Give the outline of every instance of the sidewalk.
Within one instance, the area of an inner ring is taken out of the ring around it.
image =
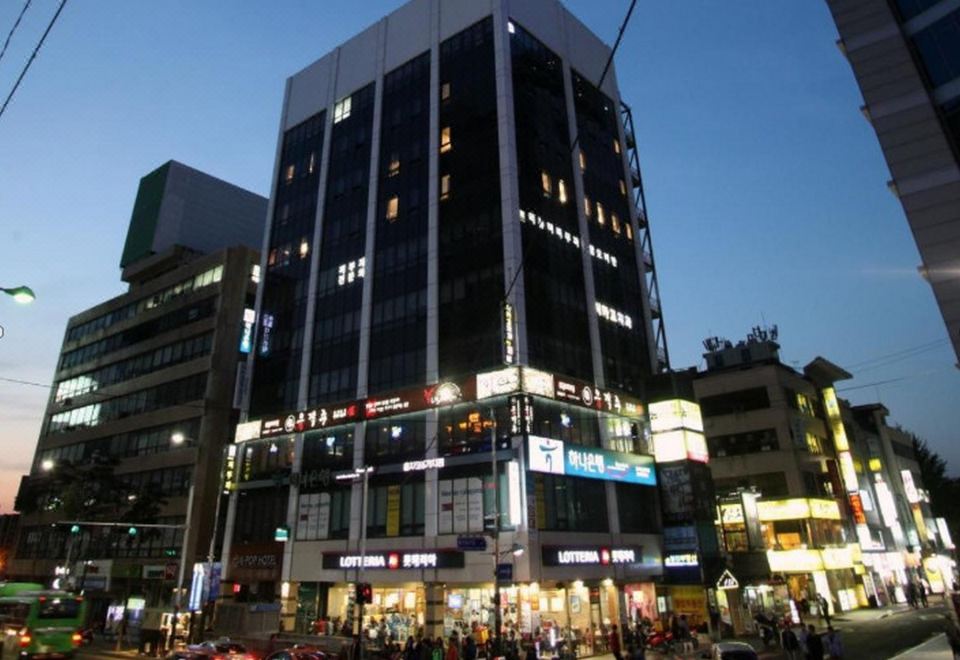
[[[932,638],[926,642],[895,656],[889,660],[953,660],[953,655],[948,641],[946,635],[941,633]]]
[[[832,623],[841,623],[848,622],[853,623],[879,620],[891,616],[912,611],[910,606],[905,604],[898,604],[882,608],[872,609],[866,608],[853,610],[836,615],[830,618]],[[811,618],[811,622],[815,622],[815,625],[822,625],[825,629],[825,625],[822,619],[815,619]]]

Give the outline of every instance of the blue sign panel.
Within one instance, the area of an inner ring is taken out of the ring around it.
[[[556,440],[529,435],[528,444],[528,466],[530,470],[555,474],[653,486],[657,484],[653,457],[569,444]]]
[[[508,563],[499,563],[497,565],[496,572],[498,581],[511,581],[513,578],[513,565]]]
[[[487,542],[485,537],[481,536],[466,536],[462,535],[457,537],[457,549],[465,551],[485,551],[487,548]]]

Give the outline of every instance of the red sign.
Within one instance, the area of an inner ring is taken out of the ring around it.
[[[851,511],[853,515],[855,523],[859,525],[865,525],[867,522],[865,515],[861,496],[857,493],[849,494],[849,498],[848,496]]]

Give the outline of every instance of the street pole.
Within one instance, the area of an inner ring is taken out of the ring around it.
[[[363,480],[361,506],[360,560],[357,576],[357,584],[361,584],[363,579],[365,564],[366,541],[367,535],[367,502],[369,483],[369,475],[372,469],[369,467],[363,467]],[[364,603],[362,600],[359,605],[358,627],[359,633],[358,638],[359,642],[358,647],[358,660],[363,660],[364,654],[364,638],[363,623]]]
[[[491,422],[490,438],[491,444],[491,463],[494,489],[493,516],[494,530],[493,528],[494,548],[493,560],[494,568],[494,649],[499,655],[501,651],[501,634],[502,628],[500,582],[498,572],[498,567],[500,556],[499,493],[499,484],[497,464],[496,429],[495,411],[491,406],[489,410]]]
[[[182,544],[180,560],[174,600],[174,614],[171,626],[171,633],[170,644],[172,650],[176,648],[176,634],[181,604],[182,592],[186,566],[187,553],[191,524],[192,510],[195,488],[195,475],[191,483],[188,495],[186,516],[184,528],[184,536]]]
[[[221,510],[221,504],[224,488],[224,481],[225,461],[229,445],[223,447],[220,466],[219,485],[216,500],[214,522],[207,554],[207,568],[205,578],[205,586],[204,595],[205,601],[202,608],[202,630],[206,631],[208,616],[212,616],[210,601],[210,597],[212,586],[212,574],[216,540]]]

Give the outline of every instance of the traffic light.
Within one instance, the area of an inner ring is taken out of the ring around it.
[[[174,558],[177,556],[178,552],[176,548],[166,548],[164,551],[164,556],[172,558]]]
[[[138,529],[134,526],[130,526],[127,531],[128,536],[132,538],[137,536],[138,533]]]
[[[357,583],[356,587],[355,600],[357,604],[367,604],[372,603],[372,587],[370,583]]]
[[[70,533],[73,534],[79,534],[81,529],[79,524],[73,524],[70,529]]]

